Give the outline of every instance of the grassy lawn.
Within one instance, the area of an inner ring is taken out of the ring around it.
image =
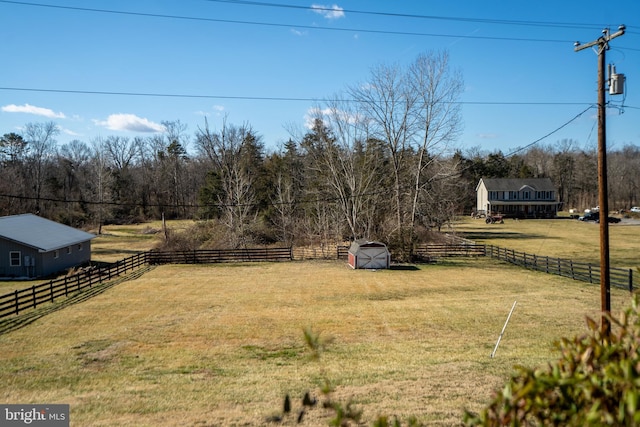
[[[454,224],[454,230],[462,236],[480,243],[490,244],[533,254],[570,259],[577,261],[600,264],[599,224],[568,219],[536,220],[520,220],[506,219],[503,224],[487,224],[481,219],[472,219],[468,217],[464,217]],[[633,268],[640,267],[640,221],[637,225],[615,224],[609,224],[610,244],[610,258],[612,267],[627,268]]]
[[[3,403],[70,403],[72,426],[210,426],[258,426],[281,408],[285,393],[299,399],[307,389],[317,396],[324,375],[336,385],[336,398],[353,401],[369,421],[379,414],[415,415],[427,425],[457,425],[464,409],[479,410],[512,373],[514,365],[541,366],[558,357],[551,343],[558,338],[585,333],[584,316],[599,318],[599,287],[484,259],[466,259],[388,271],[353,271],[343,262],[299,262],[157,267],[137,279],[121,283],[85,301],[54,312],[18,330],[0,335],[0,376]],[[531,253],[599,263],[599,225],[569,220],[508,220],[503,224],[487,225],[483,221],[461,218],[455,225],[455,232],[476,241]],[[163,237],[161,222],[126,226],[107,226],[92,244],[93,260],[111,262],[154,247]],[[611,266],[637,268],[640,226],[615,224],[611,226]],[[307,326],[334,340],[319,362],[311,360],[301,332]],[[629,305],[630,293],[612,288],[612,309],[615,314]],[[518,302],[495,359],[489,358],[513,301]],[[328,425],[327,413],[318,407],[308,415],[308,425]],[[32,282],[0,283],[2,294]],[[180,229],[187,225],[181,222],[169,226]]]
[[[585,314],[598,319],[599,287],[483,259],[448,261],[405,270],[367,271],[349,269],[344,262],[296,262],[157,267],[140,278],[120,284],[88,300],[53,313],[21,329],[0,336],[0,376],[3,403],[70,403],[72,426],[264,426],[266,418],[280,411],[285,393],[297,399],[308,389],[317,396],[323,374],[336,384],[336,397],[344,402],[351,398],[369,421],[379,414],[415,415],[429,425],[456,425],[462,418],[463,408],[478,410],[490,398],[492,390],[504,383],[516,364],[539,366],[557,358],[551,342],[561,337],[585,333]],[[319,362],[311,360],[304,344],[302,329],[308,327],[333,340]],[[494,359],[489,357],[508,313],[514,301],[518,304]],[[629,293],[613,289],[612,306],[615,311],[628,306]],[[318,407],[308,415],[308,425],[327,425],[326,412]]]
[[[103,226],[102,233],[92,240],[92,260],[102,262],[114,262],[134,254],[150,250],[160,243],[164,237],[162,221],[153,221],[141,224],[115,225]],[[182,221],[170,221],[168,226],[173,230],[180,231],[184,229],[194,221],[180,220]],[[95,235],[98,231],[93,231]]]

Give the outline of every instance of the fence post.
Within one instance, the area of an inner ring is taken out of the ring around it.
[[[37,305],[36,302],[36,289],[34,284],[32,287],[32,292],[33,308],[35,309]]]
[[[18,290],[15,290],[14,294],[15,296],[15,314],[18,315],[19,313],[19,305]]]
[[[629,269],[628,284],[628,286],[629,292],[633,292],[633,270],[631,269]]]
[[[50,290],[50,299],[53,304],[54,301],[53,287],[53,283],[51,280],[49,284]]]
[[[573,261],[571,259],[570,262],[570,267],[571,277],[574,281],[575,279],[575,274],[573,265]]]
[[[589,278],[589,283],[593,283],[592,272],[592,268],[591,264],[588,264]]]

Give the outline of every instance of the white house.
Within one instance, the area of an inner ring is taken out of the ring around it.
[[[488,214],[500,214],[507,217],[524,218],[552,218],[556,216],[558,210],[557,191],[550,178],[502,179],[495,179],[481,178],[476,188],[477,200],[476,211]]]

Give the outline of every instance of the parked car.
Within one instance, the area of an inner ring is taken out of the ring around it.
[[[598,222],[599,220],[599,212],[593,212],[589,211],[591,212],[585,212],[584,215],[579,217],[578,219],[581,221],[594,221]]]
[[[595,211],[597,212],[589,212],[578,218],[579,220],[584,221],[593,221],[597,223],[599,223],[600,219],[599,216],[599,212]],[[616,217],[609,217],[611,216],[607,217],[607,221],[610,223],[618,223],[622,220],[621,219]]]
[[[630,212],[636,213],[640,213],[640,207],[632,207],[630,210]]]

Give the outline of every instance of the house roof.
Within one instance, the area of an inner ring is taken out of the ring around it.
[[[538,178],[512,179],[482,178],[481,180],[488,191],[518,191],[527,186],[536,191],[555,191],[555,188],[550,178]]]
[[[37,249],[41,252],[47,252],[88,241],[97,236],[32,214],[22,214],[18,215],[0,217],[0,237],[9,240]]]

